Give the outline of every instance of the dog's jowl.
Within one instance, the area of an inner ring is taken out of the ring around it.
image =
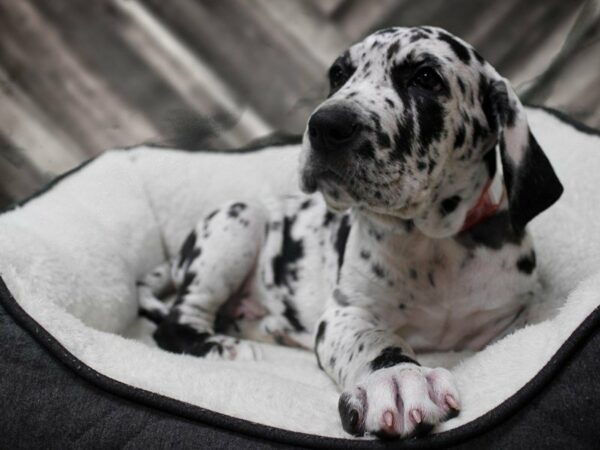
[[[528,320],[526,312],[538,294],[535,251],[525,226],[560,197],[563,188],[528,127],[524,109],[510,85],[469,45],[437,27],[385,28],[351,47],[329,69],[330,95],[310,116],[303,138],[299,168],[303,194],[285,198],[256,196],[253,202],[233,200],[203,218],[185,240],[178,255],[138,283],[142,313],[156,322],[155,342],[166,350],[211,358],[257,358],[255,340],[314,349],[317,364],[341,387],[339,410],[343,428],[354,435],[369,433],[390,438],[418,434],[460,412],[460,394],[448,369],[425,367],[418,362],[420,351],[479,349]],[[175,289],[172,303],[161,301],[171,287]]]

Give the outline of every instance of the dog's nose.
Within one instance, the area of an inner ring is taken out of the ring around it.
[[[357,136],[359,128],[358,119],[356,115],[346,109],[333,107],[331,108],[323,108],[314,113],[311,117],[308,124],[308,132],[311,144],[314,149],[318,151],[334,151],[353,142]]]

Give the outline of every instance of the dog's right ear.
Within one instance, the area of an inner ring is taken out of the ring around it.
[[[497,130],[505,185],[508,198],[510,219],[515,230],[522,230],[530,220],[556,202],[563,192],[563,188],[550,163],[529,128],[524,108],[508,81],[495,74],[479,85],[485,89],[483,106],[490,128]]]

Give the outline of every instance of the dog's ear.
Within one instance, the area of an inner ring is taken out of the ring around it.
[[[556,202],[563,192],[563,188],[549,161],[530,130],[523,106],[508,81],[497,75],[488,81],[480,83],[480,89],[484,89],[483,108],[490,127],[497,132],[505,184],[508,198],[510,219],[515,230],[522,230],[529,221]]]

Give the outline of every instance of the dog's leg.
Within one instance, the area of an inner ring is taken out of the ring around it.
[[[433,369],[420,366],[409,346],[374,314],[362,307],[350,306],[341,307],[335,306],[326,310],[318,325],[315,343],[315,350],[319,364],[338,384],[343,390],[339,402],[339,411],[344,429],[353,435],[362,435],[366,432],[387,437],[404,437],[420,433],[456,414],[459,409],[459,397],[450,372],[442,368]]]
[[[148,319],[157,324],[163,321],[168,314],[170,307],[164,300],[164,297],[174,292],[175,287],[171,275],[171,262],[164,262],[149,273],[140,281],[137,283],[137,287],[139,307],[139,315]]]
[[[243,296],[244,283],[252,273],[264,238],[267,214],[261,207],[239,202],[228,204],[207,216],[188,236],[181,249],[180,254],[172,266],[172,276],[177,288],[177,298],[167,317],[159,326],[154,334],[154,338],[160,347],[170,351],[212,358],[237,359],[256,359],[255,350],[251,344],[226,336],[213,334],[217,310],[232,296],[238,293]]]

